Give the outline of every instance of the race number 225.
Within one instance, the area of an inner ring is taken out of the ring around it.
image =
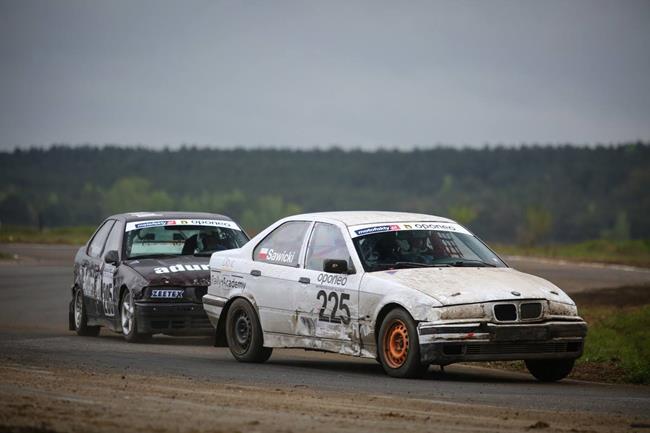
[[[319,321],[323,321],[333,323],[342,323],[346,325],[350,323],[350,319],[351,315],[349,307],[344,302],[350,299],[350,295],[346,293],[340,293],[333,291],[328,294],[325,290],[320,290],[317,294],[317,299],[322,300],[322,305],[319,314]],[[332,310],[330,314],[326,316],[325,312],[328,306],[328,302],[332,304]],[[336,315],[339,310],[344,311],[346,315]]]

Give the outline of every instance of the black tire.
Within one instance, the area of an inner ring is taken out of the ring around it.
[[[411,316],[403,308],[395,308],[388,313],[381,324],[378,340],[379,361],[387,374],[393,377],[402,378],[420,378],[425,374],[429,366],[428,364],[422,364],[420,360],[420,351],[419,340],[415,323]]]
[[[120,322],[123,336],[126,341],[130,343],[138,343],[147,341],[151,339],[151,334],[137,333],[137,317],[135,313],[135,307],[131,293],[129,290],[125,290],[121,297],[119,306]]]
[[[228,310],[226,320],[226,337],[229,348],[232,354],[238,361],[243,362],[262,363],[269,359],[272,353],[272,348],[263,347],[263,334],[259,319],[255,310],[251,304],[242,297],[233,301]]]
[[[79,336],[98,336],[100,332],[100,326],[89,326],[87,323],[87,317],[84,297],[83,292],[79,287],[75,291],[72,308],[73,310],[73,323],[74,329]]]
[[[568,376],[572,370],[576,359],[549,359],[547,360],[526,360],[525,363],[528,370],[537,380],[544,382],[553,382],[558,381]]]

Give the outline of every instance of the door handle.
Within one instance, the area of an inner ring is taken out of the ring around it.
[[[305,284],[309,284],[310,282],[310,278],[304,277],[300,277],[298,281],[301,283]]]
[[[261,271],[259,270],[251,270],[250,274],[253,276],[261,276]]]

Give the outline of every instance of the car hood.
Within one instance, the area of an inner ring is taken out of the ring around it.
[[[205,286],[209,285],[209,269],[208,264],[210,257],[181,256],[166,258],[153,258],[129,260],[124,262],[124,265],[129,267],[142,276],[151,285]]]
[[[544,299],[573,304],[572,300],[561,290],[553,284],[541,278],[509,268],[460,267],[448,268],[428,268],[406,269],[375,272],[367,274],[367,278],[387,282],[419,291],[432,297],[443,305],[476,303],[500,300]]]

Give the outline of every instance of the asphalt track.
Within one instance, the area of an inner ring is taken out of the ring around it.
[[[83,368],[116,373],[130,373],[154,377],[178,377],[196,381],[261,386],[305,387],[315,391],[364,393],[454,403],[487,405],[499,408],[607,414],[650,421],[650,390],[644,386],[613,385],[567,380],[554,384],[537,383],[527,374],[506,372],[465,365],[449,366],[442,372],[432,366],[424,380],[398,380],[387,377],[376,362],[331,354],[293,350],[277,350],[266,364],[258,365],[243,364],[235,362],[226,348],[212,348],[210,338],[177,338],[158,336],[149,344],[126,344],[119,335],[104,330],[99,337],[79,337],[67,330],[67,309],[70,298],[71,268],[69,260],[72,249],[65,247],[45,247],[37,254],[24,254],[34,246],[18,246],[12,248],[21,250],[23,259],[20,263],[0,263],[0,357],[4,363],[68,369]],[[650,273],[644,270],[626,270],[587,266],[570,275],[574,286],[569,292],[589,289],[604,274],[603,282],[621,285],[650,279]],[[556,283],[568,270],[551,263],[533,264],[550,272],[555,267]],[[579,274],[596,273],[584,279],[586,286],[581,288]],[[0,250],[12,251],[10,246],[2,245]]]

